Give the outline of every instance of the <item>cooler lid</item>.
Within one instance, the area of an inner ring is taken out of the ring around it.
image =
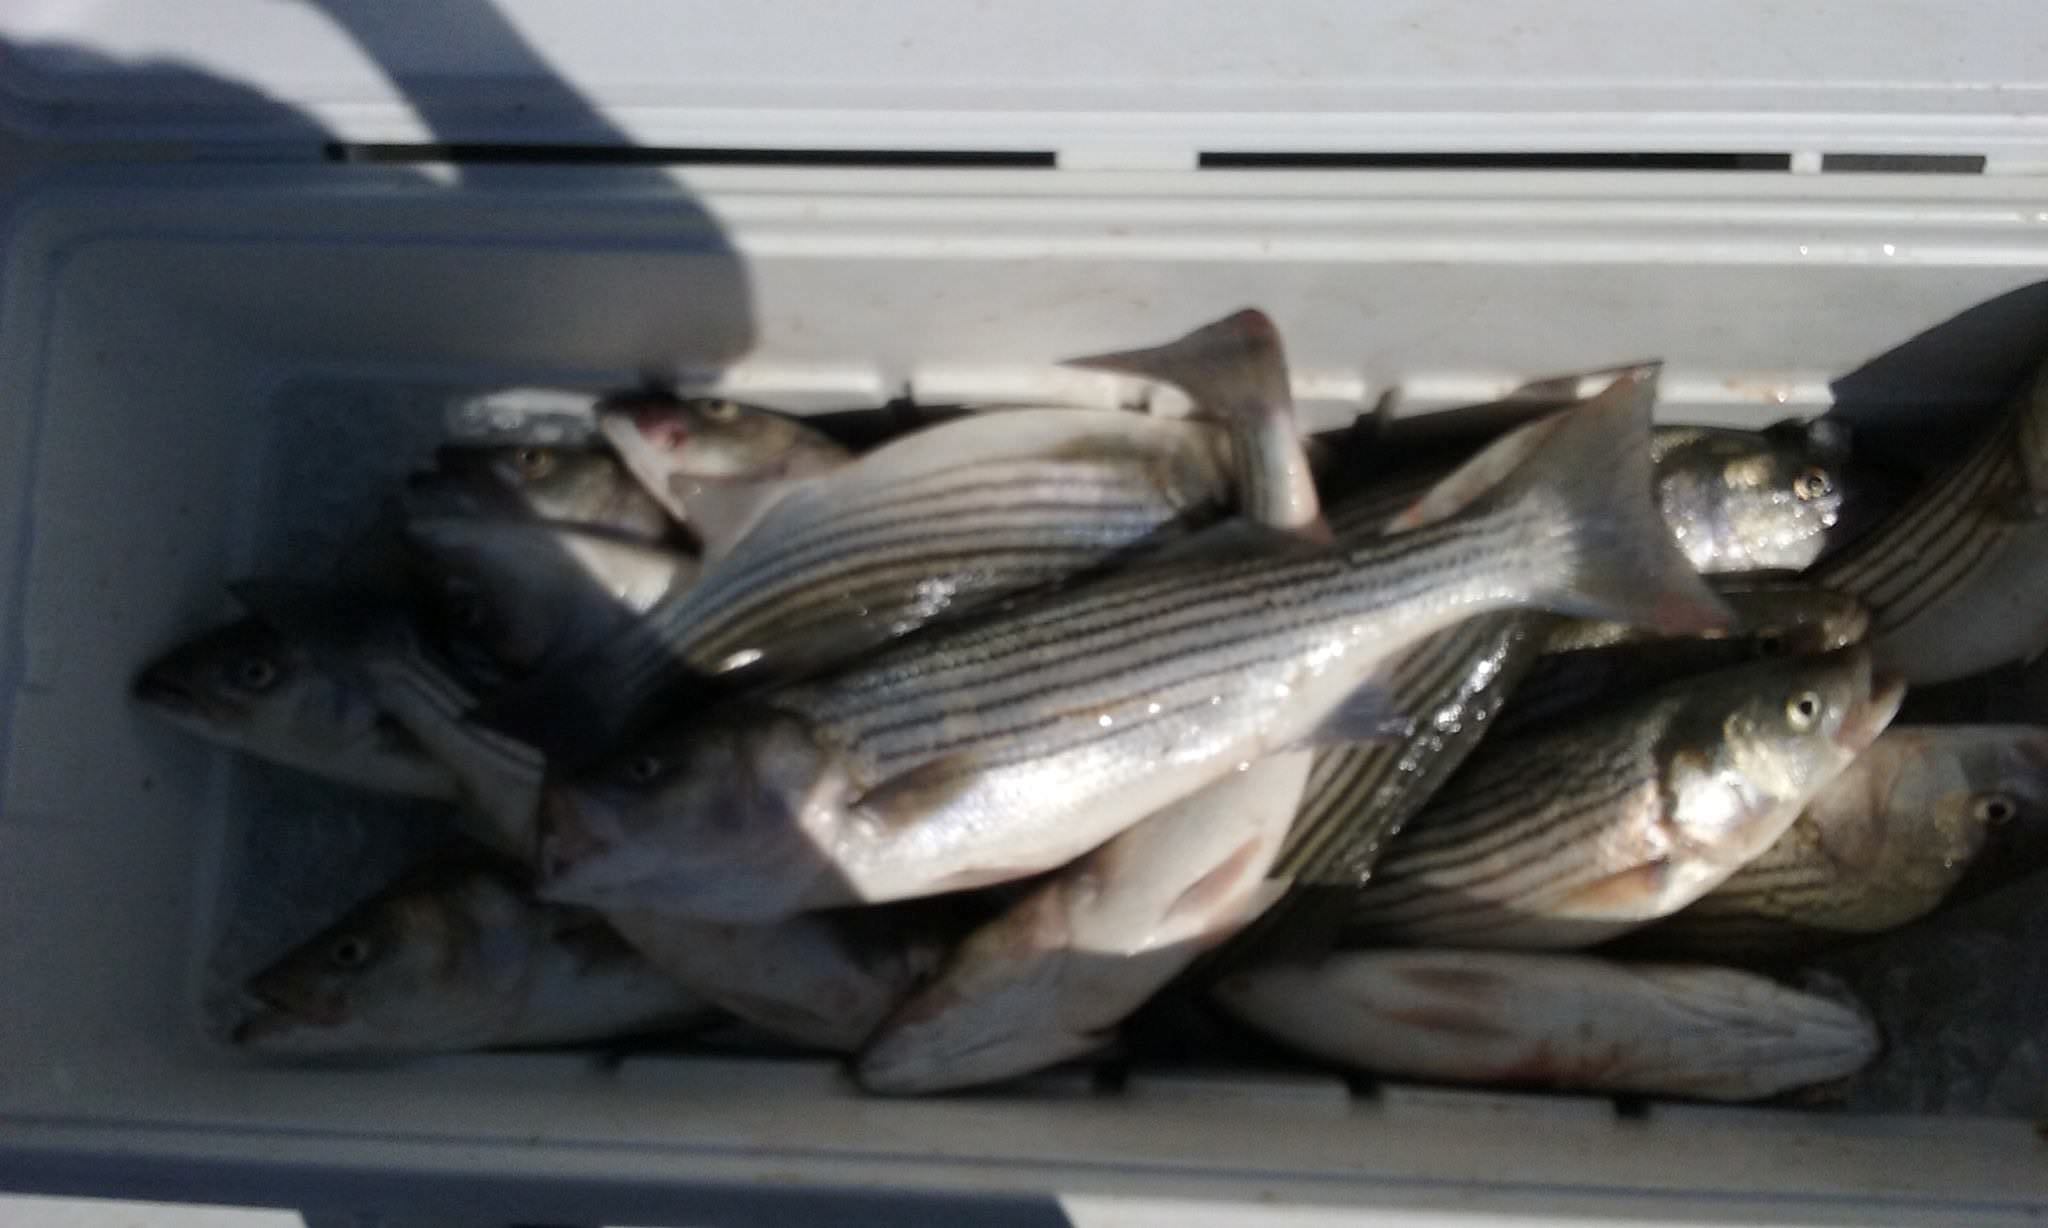
[[[2026,159],[2048,156],[2048,65],[2035,6],[2025,0],[1865,0],[1790,4],[1777,0],[1544,0],[1288,0],[1227,4],[1169,0],[890,0],[882,5],[806,0],[435,0],[15,0],[0,11],[0,123],[63,141],[94,141],[613,144],[702,149],[1009,151],[1142,166],[1208,155],[1463,153],[1957,154]]]

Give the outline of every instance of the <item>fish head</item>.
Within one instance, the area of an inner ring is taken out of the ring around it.
[[[1795,658],[1831,652],[1863,641],[1869,628],[1869,611],[1855,597],[1816,587],[1780,584],[1718,588],[1722,597],[1737,614],[1741,634],[1752,642],[1755,656]]]
[[[2048,727],[1986,725],[1900,729],[1897,748],[1889,735],[1872,752],[1896,754],[1882,803],[1885,830],[1892,841],[1910,841],[1918,860],[1959,872],[1981,857],[1999,863],[1986,870],[2004,876],[2037,868],[2048,856]]]
[[[494,517],[434,515],[411,518],[406,525],[407,539],[427,564],[420,569],[419,587],[427,594],[434,622],[450,645],[477,645],[490,659],[520,672],[538,666],[559,634],[563,611],[577,596],[596,591],[594,583],[580,576],[548,525]]]
[[[598,449],[521,445],[445,446],[437,451],[435,469],[409,479],[406,510],[418,514],[511,514],[605,529],[639,540],[656,541],[668,533],[668,516],[612,454]]]
[[[1838,449],[1801,433],[1775,430],[1764,432],[1702,431],[1661,458],[1657,469],[1660,504],[1689,559],[1703,573],[1804,569],[1820,557],[1844,515],[1846,470]]]
[[[132,686],[136,700],[165,719],[219,743],[275,757],[294,758],[292,751],[339,751],[400,736],[395,726],[382,718],[367,693],[321,665],[315,656],[259,618],[247,617],[208,632],[176,648],[143,669]]]
[[[722,398],[640,398],[616,402],[599,410],[599,430],[628,468],[679,521],[691,522],[689,504],[705,487],[722,483],[749,483],[805,477],[833,469],[850,457],[845,448],[790,415]]]
[[[1720,842],[1770,816],[1788,817],[1843,771],[1888,723],[1903,698],[1903,687],[1888,679],[1874,681],[1869,651],[1860,645],[1817,657],[1767,661],[1720,672],[1686,684],[1688,701],[1700,718],[1690,753],[1702,765],[1712,765],[1704,777],[1714,783],[1702,796],[1732,801],[1698,808],[1695,839]]]
[[[706,920],[738,922],[775,920],[800,910],[828,864],[811,831],[829,820],[837,774],[830,755],[802,722],[778,712],[724,706],[716,720],[698,720],[649,731],[587,770],[551,782],[543,798],[540,821],[541,894],[548,898],[601,908],[650,907]]]
[[[235,1044],[256,1052],[278,1056],[385,1055],[451,1049],[485,1043],[521,1010],[540,937],[533,903],[493,870],[474,869],[426,875],[374,898],[251,979],[245,990],[256,1005],[234,1032]]]

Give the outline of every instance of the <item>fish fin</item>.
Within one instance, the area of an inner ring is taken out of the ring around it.
[[[1065,365],[1147,377],[1176,385],[1194,401],[1197,409],[1221,422],[1230,434],[1241,515],[1254,522],[1327,540],[1306,447],[1297,423],[1285,353],[1277,328],[1263,312],[1249,307],[1158,347],[1069,359]]]
[[[1556,583],[1533,594],[1536,603],[1559,613],[1634,623],[1672,635],[1725,630],[1734,616],[1682,553],[1657,503],[1648,432],[1656,396],[1657,368],[1646,368],[1621,377],[1593,399],[1534,425],[1544,437],[1499,485],[1472,505],[1492,510],[1523,505],[1543,521],[1564,526],[1569,564]]]
[[[933,759],[880,782],[860,795],[851,807],[870,816],[891,830],[913,825],[969,786],[975,758],[965,752]]]
[[[1605,876],[1578,887],[1556,900],[1551,909],[1558,915],[1578,920],[1642,920],[1642,901],[1662,894],[1673,868],[1668,861],[1656,860]]]
[[[399,642],[380,637],[364,654],[364,666],[377,704],[401,725],[456,777],[467,805],[480,822],[465,824],[472,833],[498,850],[524,860],[532,858],[536,841],[535,820],[547,759],[532,746],[466,717],[472,694],[414,640]]]
[[[1498,437],[1450,474],[1442,478],[1381,527],[1382,534],[1403,532],[1448,519],[1492,491],[1525,461],[1548,439],[1559,424],[1560,414],[1555,414],[1517,427]]]
[[[1403,740],[1413,735],[1414,727],[1413,716],[1396,708],[1393,695],[1377,677],[1352,691],[1300,744],[1306,747]]]
[[[806,480],[779,479],[713,482],[678,476],[671,479],[671,484],[682,482],[692,486],[685,498],[690,517],[686,524],[699,544],[702,566],[708,567],[726,556],[785,499],[810,483]],[[685,495],[679,491],[676,501],[684,503]]]

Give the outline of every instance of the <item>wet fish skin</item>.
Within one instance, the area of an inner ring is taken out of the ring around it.
[[[886,936],[862,919],[838,914],[805,914],[761,925],[733,925],[699,921],[645,908],[607,912],[606,920],[657,967],[711,1004],[792,1044],[830,1052],[851,1053],[867,1041],[886,1017],[938,966],[944,950],[938,933],[906,924]]]
[[[512,515],[606,531],[641,542],[662,542],[672,530],[667,514],[611,453],[597,449],[523,445],[445,446],[437,450],[435,469],[411,476],[401,501],[408,515]]]
[[[1285,510],[1288,530],[1315,537],[1322,525],[1302,511],[1316,506],[1277,335],[1262,314],[1243,311],[1158,348],[1077,361],[1141,365],[1151,376],[1179,381],[1219,425],[1112,411],[1030,408],[987,411],[913,433],[811,480],[777,485],[767,511],[749,510],[751,526],[685,598],[663,603],[629,635],[572,667],[590,690],[609,697],[604,709],[563,713],[554,695],[514,694],[493,699],[489,718],[511,728],[586,729],[592,750],[626,728],[627,719],[670,689],[703,690],[706,679],[757,686],[818,673],[929,623],[960,617],[1013,596],[1064,581],[1222,515],[1236,491],[1257,507]]]
[[[282,1058],[389,1057],[501,1047],[586,1042],[689,1026],[707,1015],[703,1002],[656,969],[588,913],[535,901],[513,873],[467,857],[431,866],[370,900],[251,980],[247,989],[257,1005],[235,1031],[235,1043],[258,1054]]]
[[[1291,821],[1312,754],[1292,752],[1256,762],[1149,817],[1055,875],[961,942],[937,978],[894,1012],[859,1059],[855,1074],[868,1090],[898,1094],[945,1090],[1013,1078],[1097,1050],[1113,1036],[1115,1027],[1183,969],[1276,898],[1282,886],[1264,877]]]
[[[1506,737],[1550,727],[1578,712],[1626,699],[1680,679],[1757,660],[1819,655],[1863,641],[1870,614],[1852,597],[1801,583],[1740,578],[1719,580],[1714,587],[1737,614],[1737,627],[1715,637],[1652,637],[1617,624],[1569,620],[1553,621],[1539,656],[1494,723],[1493,736]]]
[[[1725,957],[1795,954],[1833,935],[1875,933],[1904,925],[1934,910],[1982,858],[2008,861],[2000,869],[2011,875],[2040,865],[2048,822],[2048,730],[2031,726],[1900,726],[1891,728],[1812,801],[1784,836],[1727,881],[1681,913],[1635,936],[1641,948]]]
[[[1317,1057],[1391,1077],[1695,1097],[1714,1100],[1752,1100],[1847,1076],[1876,1056],[1880,1038],[1866,1011],[1846,999],[1792,989],[1751,973],[1701,965],[1623,964],[1583,956],[1443,950],[1377,950],[1342,953],[1319,965],[1285,964],[1233,973],[1212,990],[1223,1007],[1254,1027]]]
[[[805,481],[831,472],[854,460],[852,452],[794,416],[728,399],[712,397],[676,398],[638,396],[617,400],[598,409],[598,428],[625,466],[673,520],[694,532],[708,561],[723,557],[780,498]]]
[[[1757,432],[1703,428],[1665,428],[1654,438],[1660,501],[1682,547],[1698,569],[1707,574],[1805,569],[1819,559],[1843,519],[1845,485],[1840,444],[1832,435],[1817,435],[1796,422]]]
[[[1914,497],[1813,573],[1814,582],[1855,596],[1872,610],[1872,644],[1880,667],[1896,672],[1916,687],[1953,680],[2017,660],[2032,660],[2048,646],[2048,447],[2048,366],[2044,366],[1970,453],[1924,484]]]
[[[1669,628],[1717,625],[1725,614],[1656,522],[1644,439],[1653,390],[1625,378],[1608,395],[1545,426],[1545,441],[1502,487],[1453,519],[1404,535],[1244,557],[1194,558],[1109,577],[960,629],[917,637],[823,682],[773,691],[750,710],[654,730],[610,761],[553,787],[544,813],[547,891],[611,906],[658,903],[722,920],[766,919],[807,908],[921,895],[1020,877],[1063,862],[1247,761],[1308,740],[1387,656],[1415,638],[1490,609],[1543,602],[1583,611],[1634,611]]]
[[[259,617],[248,616],[210,631],[180,645],[144,668],[135,679],[133,695],[146,709],[184,730],[250,755],[370,791],[435,800],[452,800],[459,794],[455,780],[403,728],[385,716],[366,687],[342,673],[327,668],[315,655]]]
[[[1554,731],[1485,745],[1388,850],[1370,882],[1353,897],[1350,932],[1374,942],[1525,948],[1585,947],[1675,911],[1712,889],[1782,836],[1808,800],[1871,743],[1895,713],[1904,689],[1891,681],[1873,684],[1868,651],[1859,646],[1819,658],[1765,662],[1671,685],[1622,708],[1601,712]]]
[[[423,560],[423,571],[439,609],[444,639],[453,647],[477,649],[458,658],[471,675],[489,678],[524,677],[559,665],[610,640],[664,596],[687,589],[697,575],[697,560],[678,551],[595,532],[533,520],[477,516],[414,517],[405,527],[409,542]]]

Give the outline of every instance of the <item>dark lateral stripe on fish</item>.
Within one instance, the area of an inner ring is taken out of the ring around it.
[[[1843,558],[1823,566],[1815,578],[1819,584],[1855,595],[1871,609],[1873,630],[1895,628],[1951,591],[2007,532],[1986,495],[2017,472],[2017,464],[2010,452],[2012,431],[2003,429],[1987,447],[1881,527],[1866,535]]]
[[[764,638],[786,643],[804,628],[835,625],[846,617],[849,606],[859,607],[872,616],[889,618],[917,608],[918,602],[907,597],[921,578],[965,566],[976,566],[1003,577],[1003,588],[1028,589],[1064,578],[1103,559],[1104,548],[1068,543],[1020,544],[984,539],[973,547],[941,553],[922,549],[900,563],[870,556],[848,561],[843,569],[817,572],[800,587],[776,592],[772,598],[703,622],[689,639],[686,655],[698,661],[713,661]]]
[[[1016,741],[1032,734],[1067,729],[1066,737],[1042,737],[1004,751],[975,756],[974,767],[983,770],[999,768],[1062,752],[1148,735],[1149,726],[1213,705],[1212,679],[1282,662],[1299,654],[1290,648],[1230,661],[1219,666],[1178,677],[1166,685],[1144,688],[1144,693],[1163,694],[1193,686],[1202,688],[1198,696],[1171,703],[1159,702],[1159,712],[1149,711],[1106,726],[1065,714],[1021,720],[1004,727],[986,726],[943,742],[925,742],[891,751],[877,749],[874,753],[886,774],[891,766],[935,759],[963,746],[993,740]],[[878,735],[860,734],[863,741],[880,740]]]
[[[1496,539],[1520,537],[1519,524],[1505,522],[1480,528],[1448,523],[1351,551],[1354,562],[1330,554],[1295,563],[1256,560],[1225,575],[1209,569],[1195,575],[1172,574],[1130,592],[1122,585],[1020,628],[1012,625],[965,637],[969,648],[987,644],[982,652],[949,651],[936,668],[891,668],[834,707],[864,725],[862,736],[921,724],[949,700],[965,700],[965,711],[981,712],[1104,682],[1105,657],[1138,648],[1132,632],[1150,629],[1141,642],[1155,646],[1167,637],[1191,631],[1208,633],[1135,662],[1115,662],[1119,676],[1163,665],[1194,653],[1223,651],[1255,629],[1266,636],[1288,634],[1340,618],[1327,607],[1342,604],[1351,620],[1443,588],[1441,577],[1487,557],[1508,557]],[[1105,703],[1099,698],[1078,697],[1071,703],[1054,705],[1063,712]],[[1461,542],[1470,548],[1445,558],[1443,546]],[[913,714],[893,721],[879,718],[907,707]],[[1376,594],[1379,599],[1356,609],[1360,594]],[[882,689],[880,697],[860,693]],[[1426,565],[1410,565],[1420,555]]]
[[[2001,429],[1950,470],[1936,477],[1922,493],[1906,503],[1821,569],[1823,574],[1849,584],[1876,587],[1893,570],[1919,557],[1925,535],[1943,533],[1967,510],[1974,497],[1980,493],[2009,442]]]
[[[1285,851],[1275,865],[1274,876],[1291,877],[1334,871],[1338,858],[1355,863],[1363,845],[1379,845],[1428,800],[1426,783],[1444,772],[1434,761],[1450,752],[1439,746],[1420,749],[1431,761],[1427,768],[1416,763],[1416,746],[1366,744],[1323,751],[1317,758]],[[1465,685],[1478,655],[1492,649],[1514,630],[1516,614],[1483,617],[1432,637],[1401,663],[1391,682],[1392,707],[1426,721]],[[1433,738],[1440,734],[1419,731],[1416,737]]]
[[[388,658],[380,665],[373,667],[385,675],[385,683],[413,694],[430,710],[461,730],[468,742],[505,763],[536,771],[544,769],[545,756],[541,751],[522,741],[467,721],[464,716],[474,703],[474,697],[467,687],[432,665],[415,659]]]
[[[1511,806],[1506,804],[1446,824],[1431,810],[1381,867],[1386,879],[1427,876],[1446,884],[1481,886],[1499,877],[1498,872],[1460,878],[1456,875],[1513,851],[1525,862],[1548,857],[1571,848],[1589,830],[1605,824],[1609,809],[1643,788],[1647,782],[1638,774],[1606,776],[1599,781],[1570,781],[1569,804]],[[1436,838],[1428,846],[1418,840],[1425,832]]]
[[[958,697],[963,707],[947,713],[954,722],[976,714],[976,732],[946,745],[1074,723],[1071,713],[1111,708],[1242,669],[1281,662],[1299,652],[1298,644],[1275,645],[1275,638],[1292,637],[1331,619],[1328,593],[1299,600],[1296,610],[1239,608],[1234,619],[1220,618],[1208,608],[1220,605],[1229,614],[1228,595],[1207,598],[1140,639],[1099,632],[1100,647],[1078,635],[1062,636],[1058,643],[1024,655],[1024,668],[1003,672],[997,679],[971,677],[942,691]],[[855,739],[880,753],[891,735],[929,733],[934,709],[929,690],[917,702],[876,706],[849,717]],[[1433,575],[1389,581],[1384,575],[1368,586],[1389,602],[1438,589]],[[1021,709],[1062,713],[1051,718],[992,720],[991,716]],[[1117,725],[1142,724],[1157,717],[1134,712],[1116,719]],[[924,737],[917,737],[914,753],[939,753]],[[1048,650],[1065,650],[1059,658],[1047,660]],[[1113,670],[1102,659],[1117,656]],[[1129,654],[1147,649],[1144,655],[1131,659]]]
[[[817,558],[831,559],[873,546],[894,546],[906,540],[944,540],[1003,526],[1044,532],[1043,525],[1070,526],[1075,535],[1103,530],[1074,520],[1075,502],[1099,514],[1098,525],[1117,515],[1162,523],[1184,512],[1162,494],[1152,499],[1132,499],[1134,484],[1127,471],[1088,471],[1067,463],[1005,461],[965,467],[912,480],[837,510],[831,530],[802,536],[739,569],[713,569],[692,595],[696,599],[659,609],[652,629],[667,635],[686,628],[715,600],[762,600],[757,591],[792,573],[799,575]],[[1026,499],[1003,501],[1001,494],[1026,492]]]

